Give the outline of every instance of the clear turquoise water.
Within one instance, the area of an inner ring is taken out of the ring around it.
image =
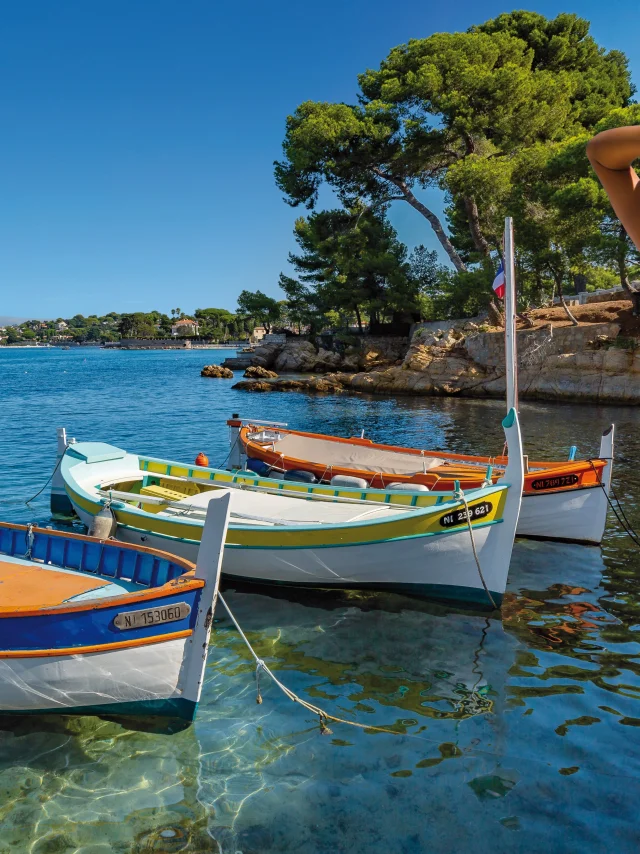
[[[518,540],[502,620],[393,595],[348,593],[284,594],[227,590],[227,599],[260,654],[294,692],[344,718],[397,730],[396,736],[336,724],[323,736],[312,716],[262,680],[263,705],[256,705],[253,669],[243,645],[227,619],[219,615],[210,652],[203,700],[194,726],[179,733],[92,718],[0,718],[0,854],[97,854],[101,852],[218,852],[248,854],[366,852],[635,852],[638,848],[640,685],[640,559],[628,540],[611,526],[602,549]],[[231,391],[231,381],[199,378],[201,365],[224,359],[225,352],[0,351],[0,518],[24,522],[48,520],[47,492],[29,507],[23,503],[41,487],[54,465],[56,426],[65,426],[79,439],[105,440],[136,451],[191,461],[203,449],[215,464],[227,455],[225,419],[235,410],[246,417],[288,421],[298,427],[345,434],[365,433],[380,440],[489,453],[501,448],[501,403],[450,399],[312,397],[291,393],[252,395]],[[524,435],[529,455],[564,455],[574,442],[585,455],[597,450],[599,432],[615,420],[618,438],[615,483],[631,520],[639,529],[640,447],[637,409],[525,403],[522,408]]]

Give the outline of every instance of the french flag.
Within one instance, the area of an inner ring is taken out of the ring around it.
[[[492,287],[498,298],[504,299],[505,294],[506,284],[503,260],[501,258],[498,268],[497,273],[494,279]]]

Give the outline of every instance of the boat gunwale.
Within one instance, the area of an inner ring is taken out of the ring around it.
[[[350,466],[342,463],[331,466],[317,461],[279,454],[273,442],[259,443],[247,438],[247,431],[257,429],[258,425],[243,425],[240,429],[240,441],[246,453],[273,467],[282,466],[286,460],[290,470],[301,469],[311,469],[338,472],[371,480],[387,478],[397,480],[407,485],[429,483],[429,492],[434,492],[439,481],[457,480],[470,491],[483,488],[465,483],[471,478],[471,473],[453,470],[447,473],[439,466],[426,472],[396,473],[357,468],[357,464]],[[550,462],[530,461],[523,488],[523,495],[544,494],[553,491],[569,492],[579,488],[600,485],[596,483],[568,485],[555,490],[542,489],[534,492],[526,482],[547,476],[561,476],[569,473],[581,477],[593,471],[598,479],[608,462],[600,457],[584,460]],[[376,443],[356,437],[352,439],[285,429],[280,432],[312,439],[319,439],[371,448],[375,448],[416,456],[419,460],[425,452],[414,449]],[[487,465],[505,467],[508,462],[508,457],[482,457],[470,455],[457,455],[447,452],[430,451],[429,454],[437,454],[446,461],[451,460],[464,464],[467,459],[476,462],[468,462],[469,467]],[[386,486],[375,487],[370,484],[367,488],[377,491],[390,491]],[[493,475],[496,486],[500,483],[503,473]],[[472,479],[474,484],[480,480],[479,476]],[[452,491],[442,489],[443,493]],[[407,489],[406,495],[412,495]]]
[[[458,498],[447,502],[420,507],[411,507],[403,511],[403,505],[398,504],[398,511],[383,518],[357,520],[349,522],[323,522],[311,524],[266,526],[258,526],[236,522],[230,522],[228,531],[267,532],[276,532],[280,534],[314,532],[321,530],[330,530],[334,533],[342,529],[350,530],[359,528],[372,527],[414,519],[421,519],[451,512],[464,506],[464,502]],[[121,501],[122,507],[111,504],[116,511],[121,510],[146,519],[160,518],[164,522],[181,525],[187,528],[201,529],[203,523],[186,517],[174,516],[160,516]],[[97,507],[103,508],[104,504],[98,495],[97,488],[95,494],[89,493],[74,476],[74,488],[65,480],[65,488],[70,499],[73,503],[73,493]],[[474,490],[472,495],[464,494],[468,504],[505,492],[510,488],[510,484],[502,482]],[[79,462],[70,469],[88,464]],[[390,506],[384,502],[379,502],[381,507]],[[472,526],[476,528],[477,521],[472,519]],[[144,503],[144,496],[140,496],[140,503]],[[159,461],[171,465],[170,461]]]
[[[69,602],[41,607],[35,607],[27,605],[0,606],[0,619],[15,617],[42,616],[93,610],[96,611],[112,607],[116,604],[129,605],[202,589],[205,585],[205,581],[195,577],[195,565],[187,559],[159,549],[117,541],[103,540],[80,534],[51,530],[35,526],[30,529],[35,533],[97,544],[111,548],[122,548],[130,551],[141,552],[185,566],[185,573],[157,587],[147,587],[138,591],[129,591],[112,596],[73,603]],[[35,567],[58,568],[74,572],[73,568],[65,567],[26,557]],[[30,526],[14,523],[0,522],[0,528],[28,532]],[[97,573],[79,573],[79,575],[93,575],[97,578],[113,580],[113,576],[108,576]],[[0,551],[0,557],[7,553]]]

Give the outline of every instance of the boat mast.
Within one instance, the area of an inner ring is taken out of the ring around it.
[[[513,233],[513,221],[511,217],[505,217],[504,243],[505,283],[505,352],[506,374],[506,393],[507,413],[513,408],[518,412],[518,379],[516,333],[516,316],[517,308],[515,282],[514,248]]]

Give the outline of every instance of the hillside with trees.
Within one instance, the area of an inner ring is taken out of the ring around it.
[[[104,316],[91,315],[87,317],[78,314],[71,318],[58,318],[54,320],[29,320],[0,329],[0,344],[6,345],[23,344],[49,344],[60,345],[83,344],[101,344],[118,341],[123,338],[166,339],[172,337],[172,326],[179,320],[187,318],[180,308],[171,309],[171,316],[158,311],[127,313],[111,312]],[[245,314],[234,314],[225,309],[205,308],[195,310],[193,316],[198,324],[198,336],[214,343],[248,339],[255,325],[253,319]]]

